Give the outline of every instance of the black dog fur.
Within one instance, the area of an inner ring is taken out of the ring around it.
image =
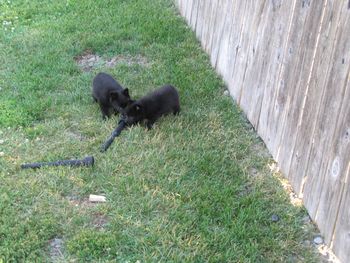
[[[128,89],[124,89],[113,77],[108,74],[102,72],[97,74],[93,81],[92,95],[95,102],[98,102],[101,110],[103,119],[109,118],[112,110],[116,113],[122,113],[126,107],[131,101]]]
[[[180,112],[180,107],[179,96],[177,91],[174,87],[170,85],[166,85],[152,92],[147,95],[136,101],[131,102],[125,109],[126,119],[127,124],[130,125],[141,122],[145,120],[147,128],[150,129],[156,120],[162,116],[171,113],[176,114]]]

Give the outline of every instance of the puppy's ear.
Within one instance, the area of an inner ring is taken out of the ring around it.
[[[129,91],[127,87],[126,89],[124,89],[122,93],[123,93],[123,95],[129,98],[130,98],[129,93]]]
[[[110,101],[112,101],[118,99],[118,92],[112,91],[110,93]]]

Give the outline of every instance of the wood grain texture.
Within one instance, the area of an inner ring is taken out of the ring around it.
[[[243,87],[239,98],[241,107],[246,111],[248,117],[255,128],[257,128],[264,91],[265,85],[262,80],[262,77],[267,69],[266,64],[268,55],[271,54],[270,41],[274,34],[271,26],[274,22],[274,19],[265,19],[269,16],[276,17],[276,14],[272,14],[272,9],[269,10],[269,6],[268,1],[264,0],[255,4],[254,14],[252,20],[250,31],[255,33],[250,36],[247,46],[247,53],[245,69],[242,83]]]
[[[348,44],[350,40],[350,27],[344,25],[349,25],[350,21],[350,17],[347,11],[347,5],[342,1],[336,1],[335,4],[339,5],[340,20],[338,22],[336,40],[332,62],[329,76],[326,86],[326,90],[335,90],[339,95],[339,99],[333,110],[327,110],[327,115],[335,114],[333,117],[335,124],[335,128],[332,134],[329,135],[330,140],[328,149],[324,156],[324,161],[326,165],[320,172],[321,177],[324,178],[316,216],[316,220],[321,231],[325,233],[325,239],[329,244],[332,238],[341,198],[345,185],[345,178],[348,166],[350,151],[349,135],[350,123],[350,89],[348,85],[349,75],[349,63],[344,62],[350,60],[350,50]],[[338,111],[338,102],[341,108]],[[336,100],[337,96],[332,97]]]
[[[190,21],[190,25],[192,29],[195,29],[196,27],[197,18],[198,10],[198,5],[200,0],[191,0],[192,4],[192,9]]]
[[[207,53],[211,54],[210,50],[212,45],[213,37],[216,27],[217,16],[217,12],[221,11],[217,8],[217,1],[210,1],[210,3],[206,6],[210,7],[207,9],[207,14],[209,23],[207,27],[207,36],[204,35],[202,39],[203,39],[204,47]]]
[[[209,27],[213,27],[211,22],[211,18],[215,19],[217,10],[215,9],[211,9],[211,2],[207,0],[203,0],[201,1],[205,4],[202,5],[203,10],[201,11],[203,19],[202,20],[201,43],[203,48],[207,53],[208,51],[206,47],[208,43],[208,39]]]
[[[234,49],[230,49],[231,27],[233,23],[234,19],[232,15],[230,15],[234,12],[235,4],[234,6],[235,1],[228,1],[227,4],[225,12],[226,12],[225,17],[222,34],[221,33],[221,38],[219,44],[219,48],[217,58],[216,68],[217,70],[221,75],[225,81],[229,81],[230,75],[230,61],[234,53]],[[213,42],[212,42],[210,47],[212,46]]]
[[[238,62],[238,57],[242,35],[242,33],[244,22],[244,18],[247,8],[247,1],[235,1],[237,2],[233,11],[232,15],[235,19],[231,27],[230,47],[233,51],[233,55],[231,58],[230,69],[230,74],[228,84],[229,82],[229,89],[231,94],[237,102],[242,86],[239,82],[235,77],[236,72],[240,66]]]
[[[334,24],[337,19],[332,22],[331,18],[335,10],[329,7],[329,2],[324,1],[325,7],[325,14],[323,20],[323,24],[321,27],[319,43],[316,52],[313,68],[310,73],[310,79],[307,90],[305,90],[304,97],[304,102],[302,106],[302,111],[295,136],[296,138],[292,152],[292,158],[288,176],[295,191],[299,195],[303,195],[303,184],[307,176],[306,172],[310,159],[310,154],[312,143],[312,139],[315,129],[317,121],[317,113],[320,107],[320,104],[325,92],[325,84],[326,78],[329,73],[329,67],[334,45],[330,45],[328,41],[329,38],[334,39],[336,32],[336,27]]]
[[[236,52],[235,67],[232,73],[232,77],[235,81],[239,88],[236,97],[237,103],[240,104],[241,95],[245,87],[243,84],[244,75],[246,70],[247,64],[248,46],[250,39],[253,35],[251,29],[252,22],[255,8],[257,5],[254,0],[246,0],[245,3],[245,13],[241,13],[242,19],[241,18],[242,24],[239,41],[237,45]]]
[[[290,180],[293,183],[292,177],[289,172],[293,154],[298,150],[294,148],[296,140],[296,135],[300,127],[301,120],[305,106],[305,99],[309,90],[309,85],[314,67],[314,62],[316,57],[320,34],[320,29],[322,26],[324,15],[326,9],[324,5],[325,1],[314,1],[304,5],[299,3],[296,8],[295,12],[301,13],[300,17],[303,21],[302,32],[298,45],[294,46],[288,45],[287,50],[292,56],[290,63],[286,66],[281,79],[285,86],[284,92],[277,95],[277,104],[284,100],[285,106],[282,111],[280,123],[276,129],[275,146],[275,151],[276,159],[284,173]],[[303,156],[303,158],[308,158],[308,156]],[[316,32],[311,35],[310,32]]]
[[[247,114],[248,118],[256,129],[258,129],[259,121],[262,108],[266,108],[270,104],[266,103],[272,98],[266,94],[271,94],[276,88],[274,84],[279,77],[277,73],[282,65],[282,57],[281,52],[288,38],[288,32],[291,19],[293,12],[286,12],[292,10],[295,1],[286,1],[284,0],[272,5],[267,1],[264,9],[260,9],[258,13],[262,16],[260,25],[264,26],[263,35],[258,35],[258,39],[253,39],[253,43],[251,43],[251,52],[253,47],[255,49],[254,45],[261,44],[260,48],[256,51],[257,53],[256,57],[251,57],[251,65],[246,68],[246,72],[243,84],[246,88],[242,91],[240,100],[242,108]]]
[[[205,1],[201,0],[199,2],[198,0],[197,18],[195,30],[196,35],[199,40],[201,40],[201,43],[203,43],[202,38],[202,32],[204,21],[204,13]]]
[[[284,12],[281,16],[283,17],[287,10],[284,8],[289,8],[290,12],[287,12],[290,16],[289,22],[284,18],[283,29],[280,23],[283,22],[276,22],[273,32],[275,32],[276,39],[271,39],[269,45],[269,46],[273,46],[272,42],[276,42],[276,45],[280,48],[275,50],[273,60],[275,66],[279,62],[279,67],[275,68],[275,72],[270,68],[265,74],[266,83],[264,87],[264,94],[263,92],[261,107],[258,120],[253,120],[258,124],[256,124],[259,135],[262,137],[271,153],[276,157],[276,142],[275,137],[277,128],[280,123],[280,118],[283,107],[278,107],[281,105],[276,105],[276,97],[280,90],[284,88],[284,84],[281,80],[281,73],[285,67],[285,65],[290,65],[286,44],[297,37],[291,33],[295,28],[295,16],[299,14],[295,12],[296,1],[291,1],[289,2],[281,2],[281,6],[276,5],[269,7],[273,10],[281,9]],[[271,62],[267,62],[261,66],[261,68],[267,67],[265,64]],[[267,38],[269,35],[269,30],[267,33]],[[270,74],[273,78],[268,78]],[[282,40],[284,40],[284,45],[283,47]],[[302,32],[299,28],[298,32]]]
[[[344,91],[343,83],[347,73],[347,68],[341,72],[336,71],[342,68],[335,68],[336,62],[333,55],[324,69],[325,75],[328,65],[331,65],[330,72],[324,88],[324,94],[320,103],[316,116],[316,125],[314,133],[312,137],[313,144],[310,153],[310,160],[306,172],[307,176],[304,188],[304,203],[309,212],[310,216],[314,219],[316,219],[320,202],[320,197],[324,188],[324,183],[326,174],[328,153],[332,144],[334,133],[337,123],[343,99]],[[338,13],[340,0],[328,2],[328,10],[333,10],[330,19],[333,21],[335,17],[339,17]],[[336,46],[341,45],[339,34],[337,39],[335,36],[336,42],[331,44]],[[339,26],[337,21],[332,28],[336,28],[333,30],[338,30]],[[338,85],[337,81],[341,81],[342,84]],[[320,227],[324,222],[319,222]]]
[[[349,177],[350,177],[350,163],[348,166],[344,190],[342,197],[342,200],[340,204],[338,217],[336,223],[335,231],[334,233],[334,237],[332,241],[332,248],[334,252],[342,262],[349,262],[350,256],[350,211],[349,207],[350,199]]]
[[[185,1],[185,8],[184,6],[185,17],[188,24],[190,23],[191,14],[192,10],[192,1]]]

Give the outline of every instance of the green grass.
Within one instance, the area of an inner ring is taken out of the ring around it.
[[[0,262],[78,261],[157,262],[317,262],[318,258],[313,249],[301,243],[313,233],[303,230],[302,218],[307,214],[303,208],[291,206],[287,194],[267,166],[271,162],[261,142],[230,98],[222,95],[225,87],[210,65],[208,58],[170,0],[101,0],[33,1],[0,1],[0,140],[5,140],[0,145],[0,218]],[[115,126],[118,116],[103,122],[97,105],[93,103],[90,93],[92,79],[99,70],[109,72],[131,91],[132,97],[138,97],[155,88],[170,82],[179,89],[182,109],[181,115],[162,118],[150,132],[140,126],[132,127],[120,135],[106,153],[100,153],[99,148]],[[107,69],[103,63],[89,72],[83,72],[74,59],[88,50],[106,59],[118,55],[129,57],[141,56],[147,60],[147,65],[122,63]],[[19,165],[26,162],[49,161],[66,158],[82,157],[94,154],[96,161],[94,168],[46,168],[38,170],[20,170]],[[63,239],[62,255],[55,258],[50,251],[50,240],[55,238]],[[86,200],[90,194],[104,194],[109,202],[92,206]],[[278,214],[282,220],[276,223],[271,222],[271,214]]]

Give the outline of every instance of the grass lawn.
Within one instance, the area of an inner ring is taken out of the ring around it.
[[[208,58],[170,0],[88,0],[8,1],[0,0],[0,241],[0,262],[72,262],[288,262],[315,262],[319,260],[312,246],[305,246],[303,241],[311,239],[314,228],[306,232],[303,220],[306,215],[305,208],[291,205],[288,195],[268,167],[271,161],[263,145],[230,97],[223,95],[225,86],[211,67]],[[123,132],[106,153],[99,153],[99,147],[110,134],[118,120],[118,115],[104,122],[98,106],[91,99],[91,80],[100,71],[108,72],[131,91],[131,96],[137,98],[157,87],[169,83],[177,87],[180,93],[182,110],[179,116],[163,117],[149,132],[143,126],[135,126]],[[94,168],[74,168],[62,167],[33,170],[20,170],[20,163],[75,158],[94,154],[96,162]],[[89,194],[103,194],[108,199],[106,203],[92,204],[87,201]],[[96,55],[84,71],[78,62],[84,55]],[[271,217],[275,213],[281,218],[278,222],[272,222]]]

